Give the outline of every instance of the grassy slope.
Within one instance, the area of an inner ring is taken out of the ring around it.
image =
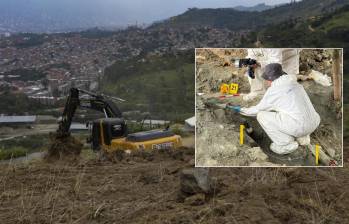
[[[145,62],[136,59],[132,59],[128,61],[116,63],[106,70],[105,77],[103,81],[102,87],[104,91],[110,94],[118,96],[127,100],[127,102],[120,104],[120,108],[124,111],[131,110],[140,110],[143,112],[150,112],[153,118],[176,120],[182,120],[194,115],[194,66],[190,55],[183,55],[179,57],[171,55],[165,56],[157,56],[147,57]]]
[[[341,1],[333,0],[305,0],[292,4],[287,4],[262,12],[258,19],[265,19],[268,24],[274,24],[289,20],[291,18],[307,18],[313,16],[320,15],[326,12],[333,10],[342,6],[349,3],[349,1],[345,0]]]
[[[315,21],[311,20],[301,21],[288,21],[262,29],[259,33],[260,39],[264,47],[341,47],[345,48],[348,47],[348,43],[345,38],[346,33],[348,32],[349,26],[348,22],[346,22],[349,14],[349,6],[342,9],[326,15],[321,19]],[[251,39],[251,43],[255,41]],[[308,27],[312,27],[312,30]]]
[[[334,29],[339,28],[344,28],[348,29],[349,27],[349,11],[346,11],[339,14],[335,15],[329,20],[324,23],[320,28],[327,32],[328,32]]]
[[[49,139],[48,135],[33,135],[29,136],[24,136],[0,141],[0,160],[5,160],[18,157],[24,156],[28,153],[31,153],[40,151],[44,150],[48,147]]]

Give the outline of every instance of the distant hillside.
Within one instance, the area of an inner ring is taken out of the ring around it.
[[[252,12],[245,12],[236,10],[232,8],[210,9],[203,9],[191,8],[183,14],[169,18],[169,19],[159,23],[154,23],[149,29],[162,27],[181,28],[200,27],[207,26],[219,28],[227,28],[235,30],[244,29],[251,27],[251,22],[254,23],[255,14]]]
[[[257,29],[263,26],[279,23],[291,19],[300,18],[306,18],[328,12],[330,12],[344,5],[349,3],[349,0],[305,0],[295,3],[286,4],[267,10],[260,12],[253,12],[239,11],[233,8],[205,9],[192,8],[180,15],[172,17],[167,20],[153,24],[150,28],[163,27],[184,28],[193,27],[210,26],[218,28],[226,28],[236,30]]]
[[[258,4],[254,6],[249,7],[243,6],[237,6],[233,8],[237,10],[240,11],[257,11],[259,12],[264,11],[268,9],[274,8],[276,6],[267,5],[264,3],[260,3],[262,4]]]
[[[190,51],[175,54],[171,54],[160,56],[148,56],[144,58],[135,58],[125,61],[115,63],[105,70],[105,75],[102,81],[102,91],[112,95],[118,96],[128,101],[119,105],[122,111],[133,111],[138,110],[144,112],[149,112],[152,118],[171,120],[183,120],[194,115],[194,108],[195,100],[194,87],[195,83],[194,76],[195,71],[194,60],[194,56],[191,51]]]
[[[294,20],[289,20],[276,25],[269,26],[258,32],[258,38],[263,47],[283,47],[287,46],[294,47],[344,47],[349,47],[349,5],[330,13],[324,14],[321,16],[315,17],[311,17],[307,20],[302,21]],[[256,41],[256,34],[251,34],[254,36],[248,37],[251,45],[253,41]]]
[[[261,47],[315,47],[322,48],[326,47],[331,48],[344,48],[344,57],[348,57],[349,53],[349,5],[348,5],[329,13],[325,14],[322,16],[312,17],[305,21],[290,20],[276,25],[269,26],[257,32],[253,32],[244,39],[241,44],[241,47],[255,47],[256,40],[258,39]],[[344,59],[344,82],[345,102],[349,103],[349,98],[348,96],[349,92],[345,92],[349,89],[349,61]]]
[[[327,13],[333,12],[337,9],[349,4],[349,0],[305,0],[290,4],[285,4],[275,8],[269,10],[263,11],[260,15],[259,19],[265,19],[267,24],[275,24],[286,21],[292,19],[307,19],[313,16],[321,15]]]

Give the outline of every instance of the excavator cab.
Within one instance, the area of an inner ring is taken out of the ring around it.
[[[119,150],[150,150],[176,148],[182,145],[180,136],[167,129],[163,130],[154,130],[128,134],[127,124],[117,106],[104,95],[100,95],[83,90],[74,88],[72,88],[67,100],[61,120],[57,132],[57,136],[63,137],[70,134],[70,126],[77,107],[92,109],[97,110],[104,113],[105,118],[95,120],[89,123],[91,135],[90,134],[89,141],[94,151],[103,150],[109,153]],[[123,101],[122,99],[113,97],[114,100]],[[81,92],[85,95],[83,97],[79,96]]]
[[[90,124],[92,125],[91,134],[91,145],[93,150],[96,151],[100,150],[100,146],[103,145],[110,145],[112,140],[118,138],[124,137],[127,136],[127,126],[123,118],[103,118],[95,120]]]

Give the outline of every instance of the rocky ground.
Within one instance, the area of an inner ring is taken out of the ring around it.
[[[305,155],[308,158],[301,163],[284,162],[276,163],[271,160],[255,142],[246,140],[245,145],[240,145],[240,125],[225,109],[214,107],[206,105],[213,100],[216,105],[227,103],[244,107],[248,107],[257,104],[261,98],[259,98],[251,102],[242,101],[242,97],[244,93],[248,93],[249,89],[248,81],[245,74],[246,69],[235,69],[231,62],[231,59],[245,57],[247,53],[245,50],[205,49],[196,50],[196,114],[197,118],[196,159],[196,165],[203,166],[248,166],[303,165],[309,166],[314,165],[314,156],[308,151],[297,152]],[[312,135],[312,145],[318,144],[322,146],[326,154],[332,159],[336,160],[338,165],[342,165],[342,120],[341,103],[337,103],[332,100],[333,96],[333,86],[325,87],[310,80],[300,81],[306,90],[322,120],[320,126]],[[313,50],[307,49],[301,51],[300,58],[300,74],[307,78],[312,69],[330,75],[332,63],[330,53],[324,50]],[[219,88],[222,83],[238,83],[240,96],[236,96],[225,98],[220,98]]]
[[[210,101],[216,94],[209,94],[207,100],[207,96],[197,96],[197,114],[196,149],[196,166],[256,166],[260,165],[269,166],[279,165],[268,162],[268,157],[254,141],[245,135],[244,138],[244,144],[240,146],[240,135],[239,131],[241,122],[237,121],[233,116],[243,117],[220,108],[207,107],[204,102]],[[254,102],[247,103],[243,102],[241,95],[240,97],[234,97],[228,101],[238,105],[250,105]],[[219,102],[224,102],[224,100],[219,100]]]

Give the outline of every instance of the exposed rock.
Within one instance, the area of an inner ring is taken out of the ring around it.
[[[217,160],[212,159],[208,158],[206,158],[205,163],[204,162],[205,166],[210,167],[219,166],[220,165]]]
[[[260,161],[256,162],[253,162],[249,164],[249,166],[254,167],[272,167],[270,166],[278,167],[283,166],[283,164],[279,164],[265,161]]]
[[[268,156],[264,153],[260,147],[254,147],[247,150],[248,157],[249,156],[251,160],[252,161],[264,161],[268,159]]]
[[[335,157],[336,153],[336,152],[333,148],[327,147],[325,148],[324,149],[330,157],[333,157],[331,158]]]
[[[181,192],[191,195],[199,193],[210,194],[213,192],[212,181],[209,175],[209,169],[203,168],[189,168],[191,169],[186,169],[182,170],[180,177],[180,188]]]
[[[216,109],[215,111],[214,109],[214,114],[216,118],[218,121],[222,121],[226,120],[225,117],[225,111],[222,109]]]

